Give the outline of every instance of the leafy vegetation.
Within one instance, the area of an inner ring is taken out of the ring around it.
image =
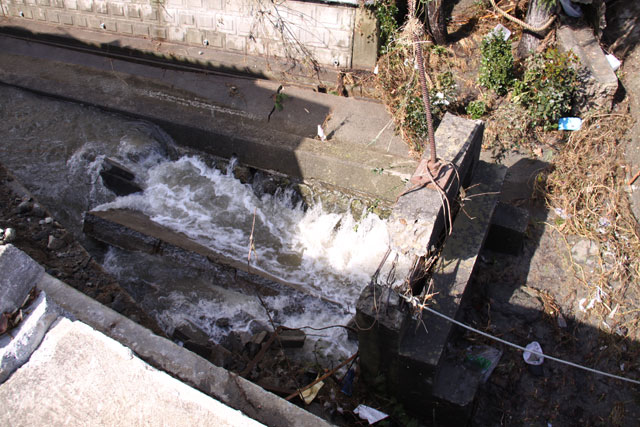
[[[379,36],[380,38],[380,54],[384,54],[387,53],[398,29],[398,24],[397,17],[399,11],[394,0],[376,0],[374,4],[374,9],[376,17],[377,18],[380,32]]]
[[[556,49],[549,49],[542,54],[534,54],[526,60],[526,70],[521,80],[515,83],[513,100],[527,108],[531,116],[533,126],[541,125],[546,130],[557,129],[557,120],[570,111],[577,82],[577,73],[572,66],[576,61],[576,57],[571,53],[567,54],[561,53]]]
[[[469,114],[472,119],[479,119],[484,116],[487,112],[487,106],[485,102],[481,100],[477,100],[469,103],[466,109],[467,114]]]
[[[482,86],[493,90],[499,95],[505,95],[513,84],[514,78],[514,58],[511,49],[511,44],[504,40],[503,31],[499,31],[493,33],[484,39],[481,45],[481,51],[482,57],[479,72],[479,81]]]

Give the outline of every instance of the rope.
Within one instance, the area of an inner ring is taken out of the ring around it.
[[[521,26],[527,30],[535,33],[539,33],[544,31],[548,29],[553,23],[555,21],[556,15],[551,16],[547,22],[540,27],[534,27],[519,19],[514,17],[503,10],[496,4],[494,0],[489,0],[498,13],[507,19]]]
[[[442,318],[459,326],[481,335],[485,337],[520,350],[529,352],[538,356],[545,358],[567,365],[590,372],[606,376],[612,378],[640,385],[640,381],[612,374],[576,364],[565,360],[527,349],[521,346],[491,335],[467,325],[425,306],[424,309]]]

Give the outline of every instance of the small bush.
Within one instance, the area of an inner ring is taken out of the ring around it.
[[[498,31],[485,38],[481,45],[481,51],[482,55],[481,64],[479,68],[479,83],[486,88],[494,90],[499,95],[505,95],[513,84],[514,78],[514,73],[513,68],[514,60],[510,44],[504,40],[502,31]]]
[[[479,119],[484,116],[487,112],[487,107],[485,102],[480,100],[476,100],[469,103],[466,109],[467,114],[469,114],[472,119]]]
[[[531,125],[543,126],[545,130],[557,129],[557,120],[570,112],[573,98],[577,85],[577,73],[573,67],[576,62],[576,57],[572,53],[566,54],[561,53],[554,49],[549,49],[543,53],[533,55],[526,60],[526,70],[522,80],[515,83],[513,94],[513,101],[526,107],[531,116]]]

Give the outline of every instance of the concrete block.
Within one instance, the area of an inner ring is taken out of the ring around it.
[[[82,15],[75,15],[74,18],[75,25],[81,27],[87,27],[88,25],[87,21],[87,17]]]
[[[21,323],[8,334],[0,335],[0,383],[2,383],[17,369],[25,363],[40,344],[46,332],[60,313],[58,306],[46,296],[45,292],[40,292],[39,296],[34,300],[30,306],[23,310],[23,319]]]
[[[142,17],[144,21],[157,21],[158,19],[158,13],[156,9],[151,6],[146,5],[142,5],[141,7],[141,11]]]
[[[93,0],[78,0],[78,6],[79,10],[87,12],[91,12],[93,9]]]
[[[78,8],[78,4],[77,0],[64,0],[65,8],[68,10],[77,10]]]
[[[268,50],[268,46],[261,40],[259,39],[256,39],[252,40],[248,40],[247,45],[247,53],[251,55],[266,55]]]
[[[104,29],[107,31],[113,32],[117,32],[117,26],[116,21],[110,20],[103,20],[102,23],[104,23],[105,27]]]
[[[99,14],[108,14],[108,4],[104,1],[95,1],[94,4],[95,8],[95,12]]]
[[[129,18],[133,18],[138,19],[141,17],[140,8],[138,5],[134,4],[127,4],[127,17]]]
[[[201,15],[199,14],[196,18],[196,24],[198,28],[203,29],[214,29],[215,27],[214,15]]]
[[[499,202],[492,217],[491,224],[485,245],[486,248],[498,252],[514,255],[519,255],[523,249],[525,233],[529,222],[529,211],[525,209],[505,203]]]
[[[37,4],[41,6],[50,6],[50,0],[37,0]]]
[[[207,10],[216,10],[216,11],[224,9],[224,5],[223,0],[204,0],[204,8]]]
[[[368,8],[363,8],[359,7],[356,11],[355,24],[353,32],[352,67],[359,69],[373,69],[376,64],[379,40],[377,28],[377,20],[373,11]]]
[[[344,22],[349,20],[350,9],[344,7],[328,6],[323,6],[317,5],[315,12],[315,19],[321,27],[336,29],[344,29]]]
[[[64,9],[65,6],[64,1],[65,0],[53,0],[52,3],[53,6],[57,8]]]
[[[66,14],[60,14],[60,23],[64,24],[65,25],[73,25],[73,19],[72,15]]]
[[[150,31],[152,39],[162,40],[166,40],[167,38],[167,33],[166,28],[161,27],[153,26]]]
[[[48,22],[55,23],[59,23],[59,15],[58,13],[54,11],[48,10],[47,13],[47,18]]]
[[[180,42],[184,42],[185,40],[185,36],[188,32],[182,28],[178,27],[171,27],[168,32],[168,36],[170,41]]]
[[[149,26],[145,24],[134,24],[133,27],[133,34],[136,36],[148,36],[149,34]]]
[[[245,52],[246,46],[246,38],[244,37],[227,34],[226,39],[226,46],[227,50],[239,52]]]
[[[351,58],[349,52],[339,50],[335,49],[319,48],[314,48],[313,52],[315,59],[321,64],[326,65],[332,67],[339,67],[346,68],[350,67]]]
[[[118,21],[116,27],[117,25],[117,32],[124,34],[133,34],[133,25],[130,23],[126,22],[122,22]],[[134,192],[136,191],[131,191]]]
[[[226,36],[225,34],[221,34],[214,31],[204,31],[204,35],[205,37],[209,42],[209,46],[211,47],[220,48],[224,48],[225,44]]]
[[[191,9],[190,10],[203,8],[202,7],[202,0],[187,0],[187,8]]]
[[[41,21],[46,21],[46,13],[44,9],[37,9],[36,14],[36,18]]]
[[[236,20],[237,34],[243,36],[247,36],[252,33],[254,19],[250,18],[237,18]]]
[[[152,368],[133,354],[131,350],[82,323],[62,319],[54,325],[30,360],[0,387],[0,420],[3,425],[13,424],[12,420],[18,419],[26,425],[60,425],[64,424],[87,425],[91,424],[106,425],[236,425],[259,426],[257,422],[194,389],[165,373]],[[51,399],[52,391],[56,398]]]
[[[217,31],[229,34],[235,34],[235,22],[234,18],[228,15],[222,15],[220,14],[216,16],[216,27]]]
[[[124,5],[119,3],[108,3],[108,8],[109,12],[111,15],[119,17],[124,16]]]
[[[186,32],[186,40],[188,44],[202,45],[203,39],[203,35],[201,31],[196,29],[188,29]]]
[[[560,51],[573,51],[580,60],[581,68],[579,72],[579,78],[581,82],[579,103],[582,113],[594,109],[600,109],[611,110],[613,103],[613,99],[618,87],[618,80],[607,60],[598,41],[589,27],[575,28],[563,26],[557,30],[557,40]]]
[[[249,5],[247,0],[225,0],[225,10],[237,14],[243,14],[249,9]]]
[[[180,25],[191,26],[195,24],[194,16],[191,14],[183,13],[179,15],[179,21],[178,21]]]
[[[7,312],[12,313],[22,305],[31,290],[44,273],[44,268],[23,252],[11,244],[0,246],[0,314]]]

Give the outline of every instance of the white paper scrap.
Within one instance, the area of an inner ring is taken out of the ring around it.
[[[358,414],[361,419],[367,420],[370,425],[371,425],[388,417],[388,415],[378,410],[362,404],[355,408],[354,413]]]

